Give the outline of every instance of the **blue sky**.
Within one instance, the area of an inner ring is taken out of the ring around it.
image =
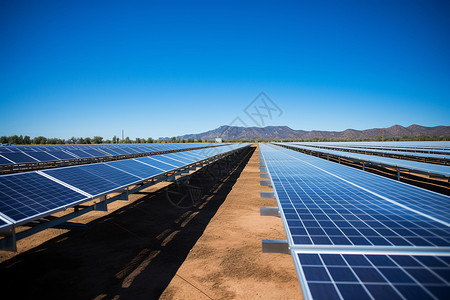
[[[260,1],[101,1],[1,1],[0,8],[0,135],[22,135],[68,138],[72,136],[119,136],[123,128],[130,138],[170,136],[201,132],[231,123],[237,116],[253,126],[243,111],[262,90],[284,113],[267,121],[265,125],[286,125],[296,129],[340,130],[418,124],[426,126],[450,125],[450,1]]]

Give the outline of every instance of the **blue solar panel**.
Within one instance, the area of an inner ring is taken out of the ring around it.
[[[98,164],[92,164],[79,166],[79,168],[104,179],[110,181],[119,185],[120,186],[124,186],[129,185],[138,181],[140,181],[140,178],[129,173],[124,171],[119,170],[104,163],[100,163]]]
[[[158,155],[156,156],[152,156],[152,159],[154,159],[162,162],[173,166],[177,168],[182,167],[189,164],[190,163],[185,163],[179,160],[176,160],[176,158],[170,157],[169,157],[166,155]]]
[[[114,190],[118,189],[121,185],[93,174],[85,169],[80,168],[80,166],[75,166],[77,167],[72,167],[53,169],[42,171],[45,173],[68,184],[86,192],[94,196],[104,194],[105,192]]]
[[[98,151],[94,149],[84,149],[83,151],[88,153],[89,154],[90,154],[95,157],[101,157],[108,156],[108,155],[102,152]]]
[[[75,157],[63,151],[59,150],[55,150],[51,151],[48,151],[48,153],[56,157],[60,160],[65,160],[74,159]]]
[[[10,160],[7,159],[1,155],[0,156],[0,165],[3,165],[14,164],[14,162]]]
[[[37,160],[29,156],[24,153],[16,152],[12,153],[3,153],[2,155],[6,158],[10,160],[15,162],[16,164],[23,163],[28,163],[37,162]]]
[[[119,153],[116,149],[108,148],[102,148],[100,149],[103,153],[104,152],[109,155],[116,156],[114,155],[119,155],[122,153]]]
[[[135,160],[121,160],[123,161],[118,161],[110,162],[106,163],[106,164],[117,168],[135,175],[140,177],[144,179],[163,173],[163,171],[142,163]]]
[[[177,168],[175,167],[167,164],[156,160],[151,158],[152,157],[144,157],[135,159],[144,163],[155,167],[164,171],[169,171]]]
[[[70,153],[72,153],[77,156],[81,158],[90,158],[94,156],[82,150],[78,150],[72,149],[67,151]]]
[[[58,159],[58,158],[49,154],[45,152],[40,151],[36,151],[34,152],[29,152],[28,154],[32,156],[34,158],[42,162],[51,161],[57,161]]]
[[[77,202],[87,197],[34,172],[28,172],[19,174],[0,176],[0,212],[17,222],[35,217],[46,212],[61,208],[72,203]]]
[[[117,147],[118,148],[108,149],[110,151],[112,150],[115,154],[113,155],[126,155],[130,153],[125,151],[124,150]],[[102,149],[102,151],[105,151],[107,149]]]
[[[447,299],[450,294],[450,261],[448,256],[398,255],[353,254],[305,253],[297,251],[294,256],[294,260],[298,260],[301,267],[301,275],[307,283],[304,287],[306,294],[310,294],[313,299],[416,299]]]
[[[166,156],[170,158],[176,159],[184,162],[188,164],[190,164],[199,161],[199,159],[200,159],[198,155],[192,154],[190,155],[186,153],[173,153],[171,154],[167,154]]]

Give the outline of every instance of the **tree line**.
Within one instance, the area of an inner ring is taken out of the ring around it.
[[[122,140],[115,136],[111,139],[105,139],[101,136],[87,137],[72,137],[68,139],[54,138],[48,138],[43,136],[39,136],[32,138],[30,136],[16,135],[10,136],[0,136],[0,144],[14,144],[18,145],[45,144],[111,144],[115,144],[124,143],[128,144],[137,143],[184,143],[207,142],[203,140],[185,139],[174,137],[169,139],[159,140],[155,140],[151,138],[141,138],[131,139],[127,137]]]
[[[49,138],[42,136],[31,138],[30,136],[16,135],[10,136],[0,136],[0,144],[15,144],[19,145],[36,144],[115,144],[124,143],[128,144],[137,143],[183,143],[206,142],[213,142],[210,140],[194,140],[193,138],[185,139],[179,137],[175,137],[155,140],[151,138],[137,138],[133,140],[127,137],[122,140],[115,136],[111,139],[105,139],[101,136],[87,137],[72,137],[68,139],[54,138]],[[373,139],[317,139],[319,138],[311,139],[250,139],[234,140],[236,139],[223,140],[223,142],[230,143],[244,142],[248,143],[259,142],[329,142],[374,141],[382,141],[382,137],[380,136]],[[383,141],[450,141],[450,136],[425,136],[411,137],[406,136],[402,137],[385,137]]]

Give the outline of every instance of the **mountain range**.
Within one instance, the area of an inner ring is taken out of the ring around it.
[[[377,128],[362,130],[349,129],[342,131],[324,131],[314,130],[310,131],[300,130],[295,130],[287,126],[248,127],[241,127],[224,125],[212,130],[196,134],[187,134],[178,138],[184,139],[207,140],[213,140],[216,138],[221,138],[224,140],[258,140],[262,139],[273,140],[287,139],[285,140],[304,139],[343,139],[348,140],[371,139],[375,139],[383,135],[383,128]],[[384,137],[387,138],[417,137],[422,136],[437,137],[450,136],[450,126],[444,126],[426,127],[418,125],[412,125],[407,127],[395,125],[384,129]]]

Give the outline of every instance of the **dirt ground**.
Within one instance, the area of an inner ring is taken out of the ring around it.
[[[261,200],[258,192],[271,189],[259,185],[259,157],[257,147],[253,147],[235,166],[228,175],[224,176],[208,190],[200,204],[188,209],[177,209],[170,205],[162,192],[158,191],[165,184],[160,184],[131,196],[130,202],[118,201],[108,206],[109,212],[92,212],[72,221],[89,225],[89,229],[49,229],[18,242],[18,253],[0,251],[0,285],[3,291],[14,290],[16,299],[212,299],[301,299],[301,292],[291,255],[261,253],[261,239],[285,239],[281,218],[259,216],[259,206],[276,206],[275,200]]]

